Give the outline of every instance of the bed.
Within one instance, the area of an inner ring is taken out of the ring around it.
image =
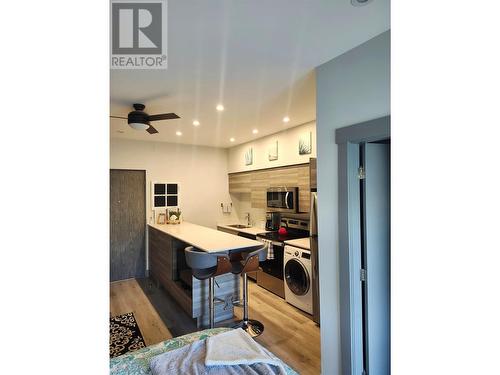
[[[174,350],[190,344],[199,340],[203,340],[209,337],[232,330],[229,328],[216,328],[212,329],[208,329],[173,338],[126,354],[110,359],[110,375],[150,375],[151,371],[149,366],[150,360],[154,357],[166,352]],[[299,375],[285,363],[281,361],[285,370],[287,375]]]

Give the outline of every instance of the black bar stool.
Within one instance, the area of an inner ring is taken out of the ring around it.
[[[237,323],[233,328],[241,328],[251,335],[253,337],[259,336],[264,330],[264,325],[257,320],[249,319],[248,314],[248,282],[247,273],[258,271],[260,262],[266,260],[268,248],[266,244],[262,247],[248,253],[242,252],[231,254],[232,274],[243,274],[243,320]]]
[[[214,289],[214,281],[216,276],[228,273],[232,271],[232,267],[229,258],[226,254],[210,253],[198,250],[191,246],[186,248],[185,249],[185,256],[187,265],[192,269],[192,274],[196,279],[201,280],[209,279],[209,304],[210,324],[210,328],[214,328],[214,314],[215,310],[214,305],[215,296]]]

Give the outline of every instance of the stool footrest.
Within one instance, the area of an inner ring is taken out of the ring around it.
[[[242,300],[233,300],[232,303],[233,306],[239,307],[243,307],[244,305],[244,301]]]
[[[224,310],[227,310],[230,306],[234,306],[231,295],[229,295],[224,298],[216,297],[214,299],[214,306],[217,305],[224,305]]]
[[[247,320],[247,321],[243,320],[231,327],[234,328],[241,328],[253,337],[256,337],[262,334],[264,330],[264,325],[260,322],[256,320],[251,319]]]

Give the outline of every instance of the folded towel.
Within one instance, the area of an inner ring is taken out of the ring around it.
[[[202,375],[268,375],[272,374],[279,375],[287,375],[281,361],[257,343],[253,341],[252,348],[255,344],[268,357],[263,359],[267,361],[275,361],[276,364],[271,365],[270,363],[258,362],[251,364],[227,365],[229,366],[219,365],[207,366],[205,363],[207,356],[207,342],[210,339],[200,340],[177,349],[166,352],[151,359],[150,364],[150,368],[153,375],[166,375],[179,374]],[[226,338],[219,342],[212,343],[212,353],[217,354],[216,359],[223,360],[223,351],[229,351],[234,349],[230,346],[239,343],[227,335]],[[243,352],[239,355],[250,357],[250,353]],[[252,352],[251,356],[253,360],[257,360],[256,354]],[[242,329],[236,329],[229,332],[240,331],[247,335]],[[249,358],[240,358],[241,363],[245,362]],[[233,357],[238,354],[233,350]],[[224,332],[213,337],[224,335]]]
[[[264,242],[267,243],[268,247],[267,255],[267,259],[270,260],[275,259],[273,245],[271,241],[267,240]]]
[[[264,363],[276,366],[281,366],[280,360],[274,358],[264,351],[264,348],[254,341],[248,333],[241,329],[234,329],[234,330],[222,333],[211,337],[207,339],[207,351],[205,361],[205,366],[230,365],[250,365],[258,363]]]

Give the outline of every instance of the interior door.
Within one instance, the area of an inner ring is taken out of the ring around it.
[[[110,281],[124,280],[124,279],[145,277],[145,240],[146,218],[146,203],[145,188],[146,180],[145,171],[137,170],[110,170]]]
[[[367,143],[362,146],[362,158],[365,171],[364,186],[362,192],[364,224],[363,236],[364,260],[366,272],[365,294],[364,298],[365,348],[365,365],[368,375],[385,375],[390,374],[390,143]]]

